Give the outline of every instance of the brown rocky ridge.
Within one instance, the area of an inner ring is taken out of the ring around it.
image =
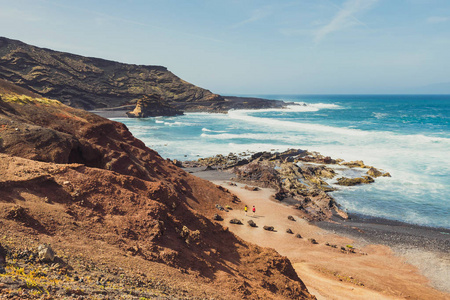
[[[390,176],[388,172],[381,171],[371,166],[366,166],[362,161],[348,162],[339,159],[335,160],[329,157],[325,157],[318,153],[299,149],[291,149],[281,153],[262,152],[238,155],[231,153],[227,156],[222,155],[206,158],[202,158],[196,161],[188,161],[181,163],[185,167],[194,167],[205,166],[210,169],[216,169],[227,170],[235,175],[233,180],[239,182],[265,188],[272,188],[277,192],[273,195],[275,199],[294,206],[300,211],[305,219],[318,221],[330,219],[335,214],[345,219],[349,218],[345,211],[341,210],[339,205],[329,193],[337,189],[331,185],[330,179],[336,178],[340,170],[358,167],[361,177],[349,178],[343,177],[337,178],[334,184],[347,186],[361,184],[368,184],[374,182],[373,177]],[[245,186],[246,189],[253,190],[258,188]]]
[[[196,86],[181,79],[162,66],[133,65],[50,50],[29,45],[16,40],[0,37],[0,79],[5,79],[29,90],[43,97],[57,99],[67,105],[88,110],[99,109],[118,108],[129,112],[140,97],[155,95],[161,98],[164,103],[182,111],[194,111],[225,112],[233,108],[255,108],[282,107],[286,104],[281,101],[254,98],[232,97],[225,98],[210,91]]]
[[[1,254],[6,253],[6,265],[0,273],[0,298],[15,299],[93,299],[211,299],[313,299],[287,259],[271,249],[260,247],[243,241],[213,219],[217,204],[235,209],[240,200],[225,189],[187,173],[134,138],[124,125],[81,110],[69,107],[58,101],[36,96],[6,82],[0,80],[0,234]],[[54,256],[41,255],[50,246]]]

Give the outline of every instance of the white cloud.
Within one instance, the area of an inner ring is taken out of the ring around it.
[[[314,40],[316,44],[320,43],[326,36],[334,32],[336,32],[355,25],[366,25],[354,16],[357,14],[368,10],[379,0],[347,0],[342,6],[329,23],[323,26],[314,32]]]
[[[449,21],[450,19],[449,17],[433,16],[431,18],[430,16],[427,20],[428,23],[434,23],[432,24],[439,23],[443,23]]]
[[[253,10],[250,17],[240,22],[233,25],[232,28],[237,28],[247,24],[255,22],[265,18],[273,14],[272,8],[270,6],[267,6]]]

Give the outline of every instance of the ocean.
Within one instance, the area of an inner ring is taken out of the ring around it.
[[[263,151],[283,151],[289,148],[297,148],[319,152],[324,155],[347,160],[363,160],[366,165],[371,165],[390,173],[392,178],[377,178],[374,184],[340,188],[332,194],[339,204],[349,212],[371,217],[379,217],[419,225],[450,229],[450,95],[245,95],[252,97],[281,100],[303,104],[281,109],[247,110],[232,110],[228,114],[188,113],[182,116],[139,119],[117,118],[112,119],[126,124],[135,137],[141,140],[149,147],[159,152],[162,157],[181,160],[191,160],[221,154]]]

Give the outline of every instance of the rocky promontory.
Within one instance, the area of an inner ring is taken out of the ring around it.
[[[129,109],[128,105],[135,105],[141,97],[154,95],[159,96],[165,105],[172,106],[175,110],[188,111],[224,112],[234,108],[257,108],[280,107],[284,105],[282,101],[251,98],[223,97],[208,90],[196,86],[181,79],[162,66],[126,64],[97,58],[88,57],[32,46],[16,40],[0,37],[0,79],[5,79],[42,97],[56,99],[67,105],[88,110],[109,109],[123,106],[123,116]]]

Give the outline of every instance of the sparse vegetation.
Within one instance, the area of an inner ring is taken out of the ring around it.
[[[46,98],[36,98],[24,95],[6,94],[2,94],[4,95],[0,95],[1,100],[7,102],[11,102],[23,105],[32,103],[34,104],[55,105],[62,105],[60,104],[62,103],[57,100],[50,99]]]

